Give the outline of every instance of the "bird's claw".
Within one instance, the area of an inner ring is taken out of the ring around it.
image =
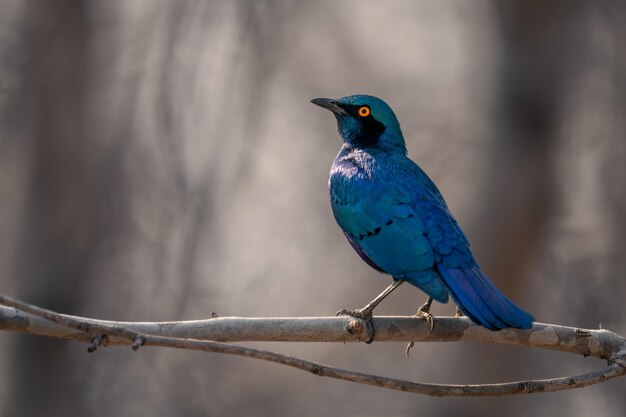
[[[420,307],[414,316],[420,319],[425,320],[429,325],[431,333],[434,328],[434,320],[433,315],[429,312],[433,300],[430,296],[425,304]],[[414,342],[410,341],[407,345],[405,352],[408,359],[410,356],[410,350],[414,347]]]
[[[458,306],[457,305],[455,315],[454,317],[464,317],[464,315]]]
[[[425,320],[429,325],[431,333],[434,328],[434,319],[432,314],[424,308],[420,308],[414,316],[420,319]],[[414,346],[414,342],[412,341],[407,344],[405,352],[408,359],[410,356],[410,351]]]
[[[432,332],[434,328],[434,321],[433,316],[430,312],[423,310],[420,308],[415,315],[415,317],[417,317],[423,320],[427,321],[430,327],[430,331]]]
[[[367,338],[365,341],[366,344],[372,344],[375,334],[372,317],[372,311],[365,311],[362,309],[353,310],[341,309],[336,314],[336,316],[349,316],[358,319],[362,320],[365,322],[367,333]]]

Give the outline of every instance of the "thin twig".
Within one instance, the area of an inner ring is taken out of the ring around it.
[[[543,392],[553,392],[583,387],[599,383],[612,378],[625,375],[625,364],[613,363],[606,367],[584,374],[550,379],[521,381],[506,383],[466,385],[435,384],[414,382],[345,370],[290,356],[263,350],[214,342],[189,339],[180,339],[156,336],[147,336],[145,346],[156,346],[223,353],[254,358],[281,364],[303,370],[319,376],[329,377],[348,381],[390,389],[433,396],[456,396],[475,397],[498,396]]]
[[[87,342],[93,348],[96,338],[106,337],[107,344],[129,345],[134,348],[143,345],[223,353],[254,358],[282,364],[323,376],[391,389],[434,396],[496,396],[526,393],[559,391],[591,385],[626,374],[626,338],[606,330],[590,330],[538,323],[529,331],[510,329],[492,332],[472,324],[465,318],[437,317],[435,328],[431,333],[424,321],[408,317],[375,317],[376,341],[463,341],[514,344],[545,348],[606,359],[609,366],[584,374],[550,379],[522,381],[498,384],[456,385],[419,383],[345,370],[269,351],[197,339],[206,337],[237,340],[359,341],[366,338],[363,325],[358,321],[343,317],[299,318],[215,318],[197,321],[144,323],[103,321],[63,315],[22,302],[0,294],[0,303],[14,308],[0,307],[0,329],[19,331]]]

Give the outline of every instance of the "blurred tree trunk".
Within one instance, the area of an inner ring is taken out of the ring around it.
[[[31,121],[32,171],[22,219],[17,263],[18,291],[19,297],[59,311],[81,312],[81,291],[88,279],[94,244],[92,235],[105,227],[101,220],[106,210],[107,203],[96,182],[96,174],[92,169],[89,137],[86,127],[87,116],[86,93],[89,75],[89,49],[90,33],[88,1],[68,0],[43,2],[33,1],[26,5],[21,26],[27,50],[31,52],[26,64],[20,105]],[[13,414],[17,416],[56,415],[84,415],[82,388],[73,374],[72,358],[66,355],[67,343],[20,337],[16,341],[13,357]],[[60,392],[74,392],[72,404],[59,405]]]
[[[522,283],[528,278],[530,259],[534,256],[551,209],[555,192],[554,179],[555,142],[562,109],[564,87],[568,83],[571,68],[569,56],[573,51],[572,47],[580,42],[580,37],[575,30],[585,9],[564,1],[549,2],[509,0],[495,3],[501,38],[499,94],[494,112],[496,132],[491,157],[492,163],[485,186],[484,203],[480,217],[481,232],[473,243],[488,274],[498,278],[498,284],[505,292],[514,296],[517,288],[528,287]]]

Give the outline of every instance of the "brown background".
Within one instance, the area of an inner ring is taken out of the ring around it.
[[[162,320],[204,318],[210,315],[273,316],[330,315],[340,308],[360,307],[388,283],[355,255],[334,223],[327,199],[327,171],[340,145],[332,116],[307,102],[314,97],[369,93],[384,98],[393,106],[402,124],[411,156],[431,175],[469,236],[478,260],[498,286],[542,321],[594,328],[601,322],[608,328],[626,334],[624,237],[626,233],[626,3],[554,1],[196,1],[134,0],[66,1],[0,0],[0,288],[4,293],[66,313],[120,320]],[[583,390],[493,399],[435,399],[323,379],[275,365],[219,355],[157,349],[103,349],[90,356],[80,344],[6,333],[0,335],[0,412],[4,416],[90,416],[395,415],[462,416],[509,415],[624,416],[624,380],[616,380]],[[582,372],[600,364],[592,360],[521,348],[460,344],[416,345],[410,360],[404,357],[404,344],[279,344],[269,348],[342,367],[419,381],[473,383],[544,377]],[[378,314],[412,314],[425,297],[416,290],[405,286],[380,307]],[[435,314],[451,314],[453,306],[434,306]]]

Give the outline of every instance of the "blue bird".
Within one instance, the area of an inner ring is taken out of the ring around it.
[[[417,316],[428,320],[432,331],[433,321],[429,309],[433,300],[446,304],[450,295],[461,312],[474,322],[491,330],[510,328],[528,329],[532,327],[533,317],[512,303],[483,273],[472,255],[468,241],[446,204],[439,190],[422,169],[408,157],[404,139],[397,119],[391,108],[381,98],[365,95],[354,95],[338,99],[316,98],[310,102],[331,111],[337,119],[338,131],[344,142],[331,168],[329,179],[329,193],[333,214],[351,246],[369,266],[392,277],[394,281],[391,285],[364,308],[353,311],[342,310],[338,314],[348,314],[368,320],[369,342],[373,339],[372,311],[387,295],[405,281],[417,287],[428,295],[428,300],[418,311]]]

